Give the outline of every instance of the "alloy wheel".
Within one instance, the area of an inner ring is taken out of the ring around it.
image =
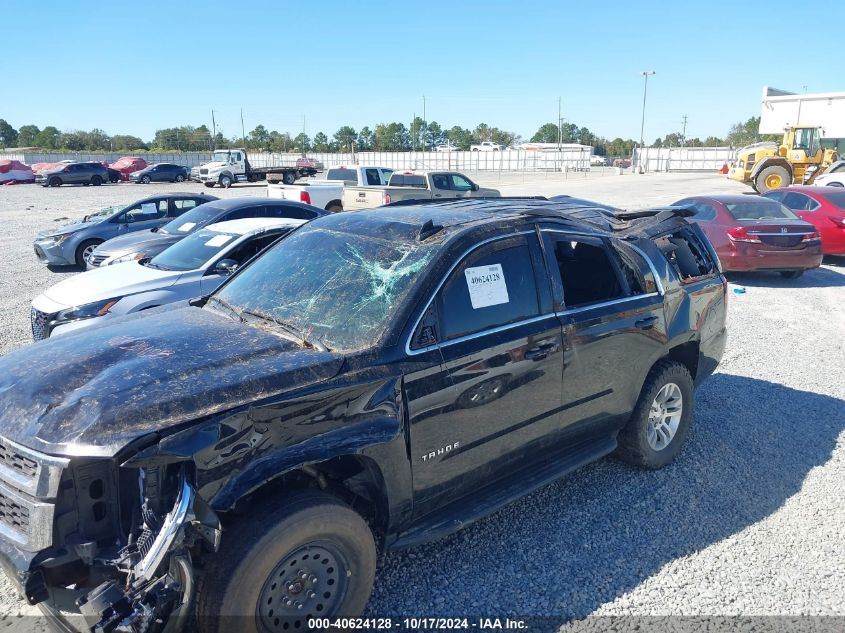
[[[683,397],[680,387],[676,384],[671,382],[665,384],[658,392],[651,405],[647,426],[647,440],[650,447],[656,451],[662,450],[670,444],[678,429],[683,412]]]

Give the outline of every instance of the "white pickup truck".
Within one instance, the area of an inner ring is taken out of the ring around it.
[[[489,141],[484,141],[479,144],[471,145],[470,147],[470,151],[502,151],[503,149],[502,145]]]
[[[325,180],[313,180],[294,185],[280,184],[268,184],[268,198],[280,198],[302,202],[325,209],[330,212],[343,211],[343,194],[345,186],[385,186],[394,170],[385,167],[371,166],[336,166],[328,169]]]
[[[344,209],[351,210],[377,207],[406,200],[427,199],[435,200],[466,197],[500,197],[500,192],[494,189],[482,188],[462,174],[455,172],[418,172],[409,171],[393,173],[386,187],[362,186],[357,187],[347,186],[343,192],[342,204]]]

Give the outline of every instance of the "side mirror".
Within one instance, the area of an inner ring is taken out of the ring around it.
[[[231,275],[238,268],[239,264],[238,262],[232,259],[222,259],[216,263],[212,270],[213,274]]]
[[[472,191],[479,191],[480,188],[478,184],[474,183],[472,185]]]

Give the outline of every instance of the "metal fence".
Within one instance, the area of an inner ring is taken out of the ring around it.
[[[591,146],[578,149],[549,150],[461,151],[440,152],[422,151],[393,152],[321,153],[308,152],[307,157],[321,161],[324,166],[364,164],[381,166],[399,170],[515,171],[585,171],[590,169]],[[16,160],[29,164],[67,160],[113,162],[122,156],[133,154],[110,153],[106,154],[82,153],[26,153],[0,154],[0,159]],[[139,153],[148,163],[159,162],[173,163],[191,167],[211,161],[212,153]],[[249,160],[254,167],[294,166],[301,155],[292,153],[267,153],[249,152]]]
[[[730,147],[701,147],[679,148],[651,148],[635,149],[634,156],[634,165],[641,165],[645,171],[661,171],[665,172],[680,171],[717,171],[736,158],[736,150]]]

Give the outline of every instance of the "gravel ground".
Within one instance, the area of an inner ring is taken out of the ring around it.
[[[698,391],[695,424],[686,449],[675,463],[658,472],[641,472],[608,458],[585,468],[440,541],[384,557],[367,613],[374,616],[545,616],[544,629],[589,616],[845,616],[845,384],[843,336],[845,329],[845,259],[831,262],[795,281],[772,275],[741,275],[730,280],[747,291],[729,296],[729,346],[719,371]],[[0,214],[5,229],[0,237],[1,354],[27,343],[29,300],[70,271],[50,272],[37,262],[30,247],[34,231],[54,225],[57,217],[77,218],[92,208],[136,199],[165,186],[122,186],[50,189],[31,186],[0,187]],[[628,207],[662,204],[696,193],[743,190],[739,185],[710,174],[641,175],[497,175],[477,177],[480,184],[499,186],[505,195],[570,193]],[[16,596],[0,573],[0,627],[37,632],[44,626]],[[217,195],[264,195],[261,187],[239,187]]]

